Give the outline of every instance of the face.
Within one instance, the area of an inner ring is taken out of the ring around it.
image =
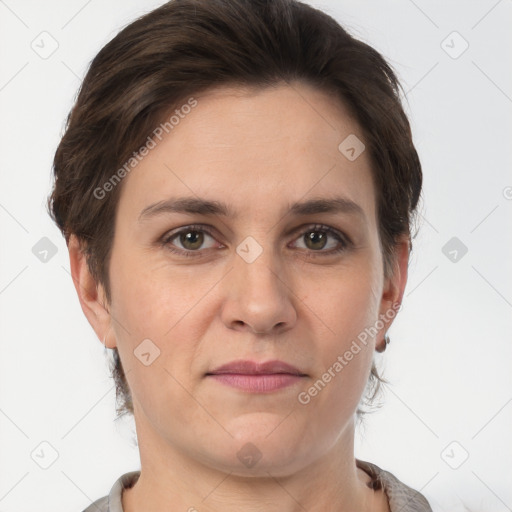
[[[300,469],[330,451],[351,429],[356,409],[368,379],[376,337],[362,335],[390,308],[390,281],[384,278],[376,214],[376,198],[367,150],[353,161],[337,148],[351,134],[364,141],[362,131],[343,106],[309,85],[298,84],[254,91],[236,88],[221,88],[196,96],[197,104],[124,179],[117,212],[110,268],[111,292],[108,344],[118,348],[133,398],[141,454],[145,450],[167,453],[174,451],[209,466],[241,474],[272,469],[273,475],[284,475]],[[259,459],[257,466],[248,461]]]

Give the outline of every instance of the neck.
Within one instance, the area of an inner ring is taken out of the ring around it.
[[[359,511],[378,511],[375,492],[367,486],[368,475],[356,467],[353,453],[354,421],[350,423],[340,436],[337,442],[327,453],[291,474],[280,476],[273,475],[271,467],[261,476],[238,476],[229,471],[222,471],[194,458],[165,442],[143,422],[136,420],[141,460],[141,474],[133,488],[124,490],[122,499],[124,512],[141,512],[147,510],[153,512],[240,512],[261,511],[263,505],[266,510],[284,512],[319,512],[332,509],[338,512]]]

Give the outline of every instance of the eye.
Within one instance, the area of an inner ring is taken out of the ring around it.
[[[342,235],[335,230],[326,226],[320,225],[315,225],[308,227],[307,231],[302,231],[301,236],[296,240],[303,241],[304,247],[300,247],[313,252],[318,252],[331,254],[343,251],[348,247],[350,242]]]
[[[214,236],[206,226],[198,225],[192,225],[164,235],[160,243],[168,250],[179,255],[186,256],[201,256],[202,251],[199,249],[210,249],[214,247],[216,242]],[[342,234],[327,226],[321,225],[311,225],[307,230],[303,230],[298,238],[299,244],[294,246],[308,251],[315,256],[320,255],[328,256],[346,250],[351,244],[350,240]],[[204,244],[209,239],[211,239],[210,245],[205,247]],[[302,240],[303,247],[299,246]],[[221,244],[220,248],[224,248]]]
[[[171,252],[175,252],[187,256],[191,256],[201,248],[206,249],[213,247],[215,245],[211,245],[208,247],[202,247],[206,239],[210,238],[210,239],[214,240],[213,236],[205,226],[190,226],[165,236],[162,241],[162,245],[168,248]]]

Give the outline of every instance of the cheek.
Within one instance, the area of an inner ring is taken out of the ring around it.
[[[194,336],[187,327],[188,317],[186,313],[190,308],[188,299],[182,297],[180,282],[172,282],[172,287],[167,280],[155,281],[156,271],[150,271],[126,273],[120,268],[114,274],[112,281],[112,315],[119,353],[135,406],[147,416],[156,418],[161,416],[165,423],[167,416],[177,417],[182,406],[191,400],[182,386],[189,387],[186,378],[195,351]],[[123,277],[131,275],[130,280]],[[192,421],[192,417],[187,417],[188,421]]]
[[[357,265],[341,270],[327,278],[322,280],[323,287],[315,287],[315,291],[308,294],[305,302],[317,315],[320,322],[324,324],[329,335],[331,350],[343,350],[344,344],[357,337],[360,333],[373,324],[378,314],[380,303],[381,277],[371,257],[360,261]]]
[[[211,272],[202,276],[192,274],[192,269],[184,267],[172,269],[166,261],[154,261],[142,255],[119,257],[121,251],[113,254],[111,276],[113,328],[115,332],[120,356],[132,394],[150,407],[152,402],[157,403],[164,389],[172,395],[182,393],[182,389],[177,385],[178,380],[186,386],[206,323],[211,319],[204,312],[208,303],[209,293],[218,277]]]
[[[325,281],[323,291],[308,294],[305,302],[318,316],[319,329],[316,335],[316,351],[321,363],[316,374],[305,391],[308,396],[303,396],[303,402],[310,400],[308,407],[313,407],[325,425],[339,425],[341,421],[354,411],[364,391],[371,367],[375,342],[370,329],[378,316],[379,306],[379,271],[373,265],[371,257],[356,268],[352,268]]]
[[[134,395],[145,386],[138,386],[146,381],[146,388],[162,371],[162,364],[171,347],[162,341],[169,338],[180,315],[180,307],[179,294],[163,281],[157,281],[154,269],[150,269],[128,257],[124,258],[117,257],[111,271],[112,306],[111,308],[112,324],[116,337],[117,345],[126,376]]]
[[[168,264],[164,261],[154,261],[149,257],[145,258],[141,257],[137,258],[117,258],[118,264],[113,268],[111,273],[113,305],[112,316],[127,329],[133,342],[139,339],[150,338],[158,343],[169,337],[171,333],[179,329],[182,323],[187,321],[187,314],[197,307],[198,297],[205,295],[211,286],[208,281],[192,275],[187,270],[177,269],[170,272]]]

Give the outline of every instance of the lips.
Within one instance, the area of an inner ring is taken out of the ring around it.
[[[223,365],[207,373],[206,376],[221,384],[246,393],[265,394],[275,392],[299,384],[306,375],[295,367],[285,362],[276,360],[259,363],[254,361],[242,360],[238,360]]]
[[[250,375],[259,375],[286,374],[300,376],[306,376],[299,369],[283,361],[275,360],[259,363],[254,361],[246,360],[237,360],[223,365],[207,373],[207,375],[233,374]]]

